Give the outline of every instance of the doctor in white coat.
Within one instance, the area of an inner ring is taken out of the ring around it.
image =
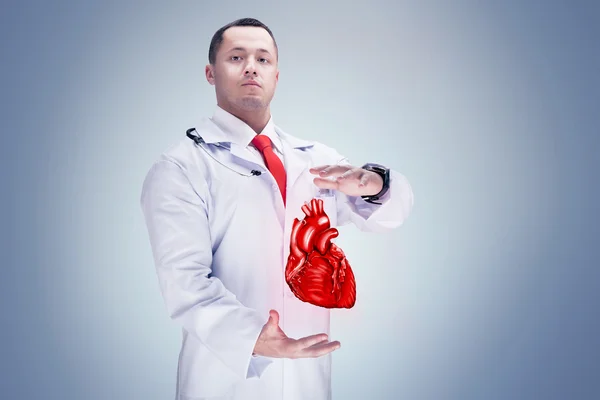
[[[303,219],[302,205],[329,189],[329,195],[322,198],[333,227],[352,223],[365,232],[386,232],[401,225],[413,207],[413,193],[405,177],[396,171],[390,170],[387,186],[379,173],[353,166],[333,149],[318,142],[302,140],[288,134],[275,125],[269,111],[278,79],[277,45],[270,29],[256,19],[241,19],[225,26],[215,33],[209,49],[209,63],[205,71],[208,82],[215,87],[217,106],[212,118],[201,118],[189,135],[165,151],[152,165],[143,183],[141,201],[161,291],[170,317],[182,327],[182,344],[178,361],[176,400],[220,399],[243,400],[331,400],[331,353],[342,345],[337,341],[329,341],[330,310],[304,302],[295,297],[285,281],[284,272],[289,253],[291,228],[295,218]],[[266,166],[262,155],[250,142],[259,133],[271,139],[273,150],[286,167],[286,203],[274,177]],[[368,197],[383,192],[377,203]]]

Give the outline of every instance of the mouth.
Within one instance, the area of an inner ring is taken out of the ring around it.
[[[242,86],[254,86],[261,87],[257,82],[253,81],[249,81],[249,82],[243,84]]]

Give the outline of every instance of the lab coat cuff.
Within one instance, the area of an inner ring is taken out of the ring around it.
[[[248,353],[246,353],[250,355],[247,368],[246,379],[256,378],[260,378],[266,369],[273,361],[271,358],[252,354],[257,341],[264,324],[267,324],[268,318],[263,321],[261,320],[257,328],[249,341],[251,344]]]
[[[377,200],[374,200],[376,203],[373,203],[368,202],[360,196],[349,196],[354,204],[357,210],[367,210],[367,215],[369,216],[373,214],[377,209],[385,205],[390,201],[391,197],[391,190],[389,190]],[[381,204],[375,204],[379,203]]]
[[[257,355],[253,355],[251,358],[246,379],[256,378],[260,378],[268,366],[273,363],[273,359],[271,358]]]
[[[348,204],[351,213],[350,218],[361,230],[371,232],[387,232],[401,225],[411,212],[414,202],[412,189],[406,178],[398,172],[390,170],[390,185],[389,189],[377,202],[382,204],[374,204],[367,202],[360,196],[348,196]]]
[[[242,318],[230,318],[228,326],[221,325],[218,329],[213,329],[213,337],[207,342],[212,344],[212,349],[225,365],[240,379],[246,379],[249,374],[249,369],[252,368],[251,363],[252,353],[258,337],[267,319],[262,317],[257,311],[246,308],[242,308]]]

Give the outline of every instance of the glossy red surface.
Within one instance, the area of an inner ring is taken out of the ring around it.
[[[354,306],[356,299],[356,285],[354,275],[342,249],[330,240],[338,236],[338,229],[330,227],[330,221],[323,207],[323,201],[319,199],[312,199],[310,203],[303,205],[302,210],[305,215],[303,220],[295,219],[291,232],[290,251],[286,266],[286,281],[292,291],[298,299],[324,308],[350,308]]]

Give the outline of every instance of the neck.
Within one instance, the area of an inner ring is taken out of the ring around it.
[[[254,110],[246,110],[237,108],[233,106],[229,106],[218,104],[222,109],[228,112],[241,120],[249,126],[258,134],[262,132],[271,117],[270,108],[269,106],[260,109]]]

